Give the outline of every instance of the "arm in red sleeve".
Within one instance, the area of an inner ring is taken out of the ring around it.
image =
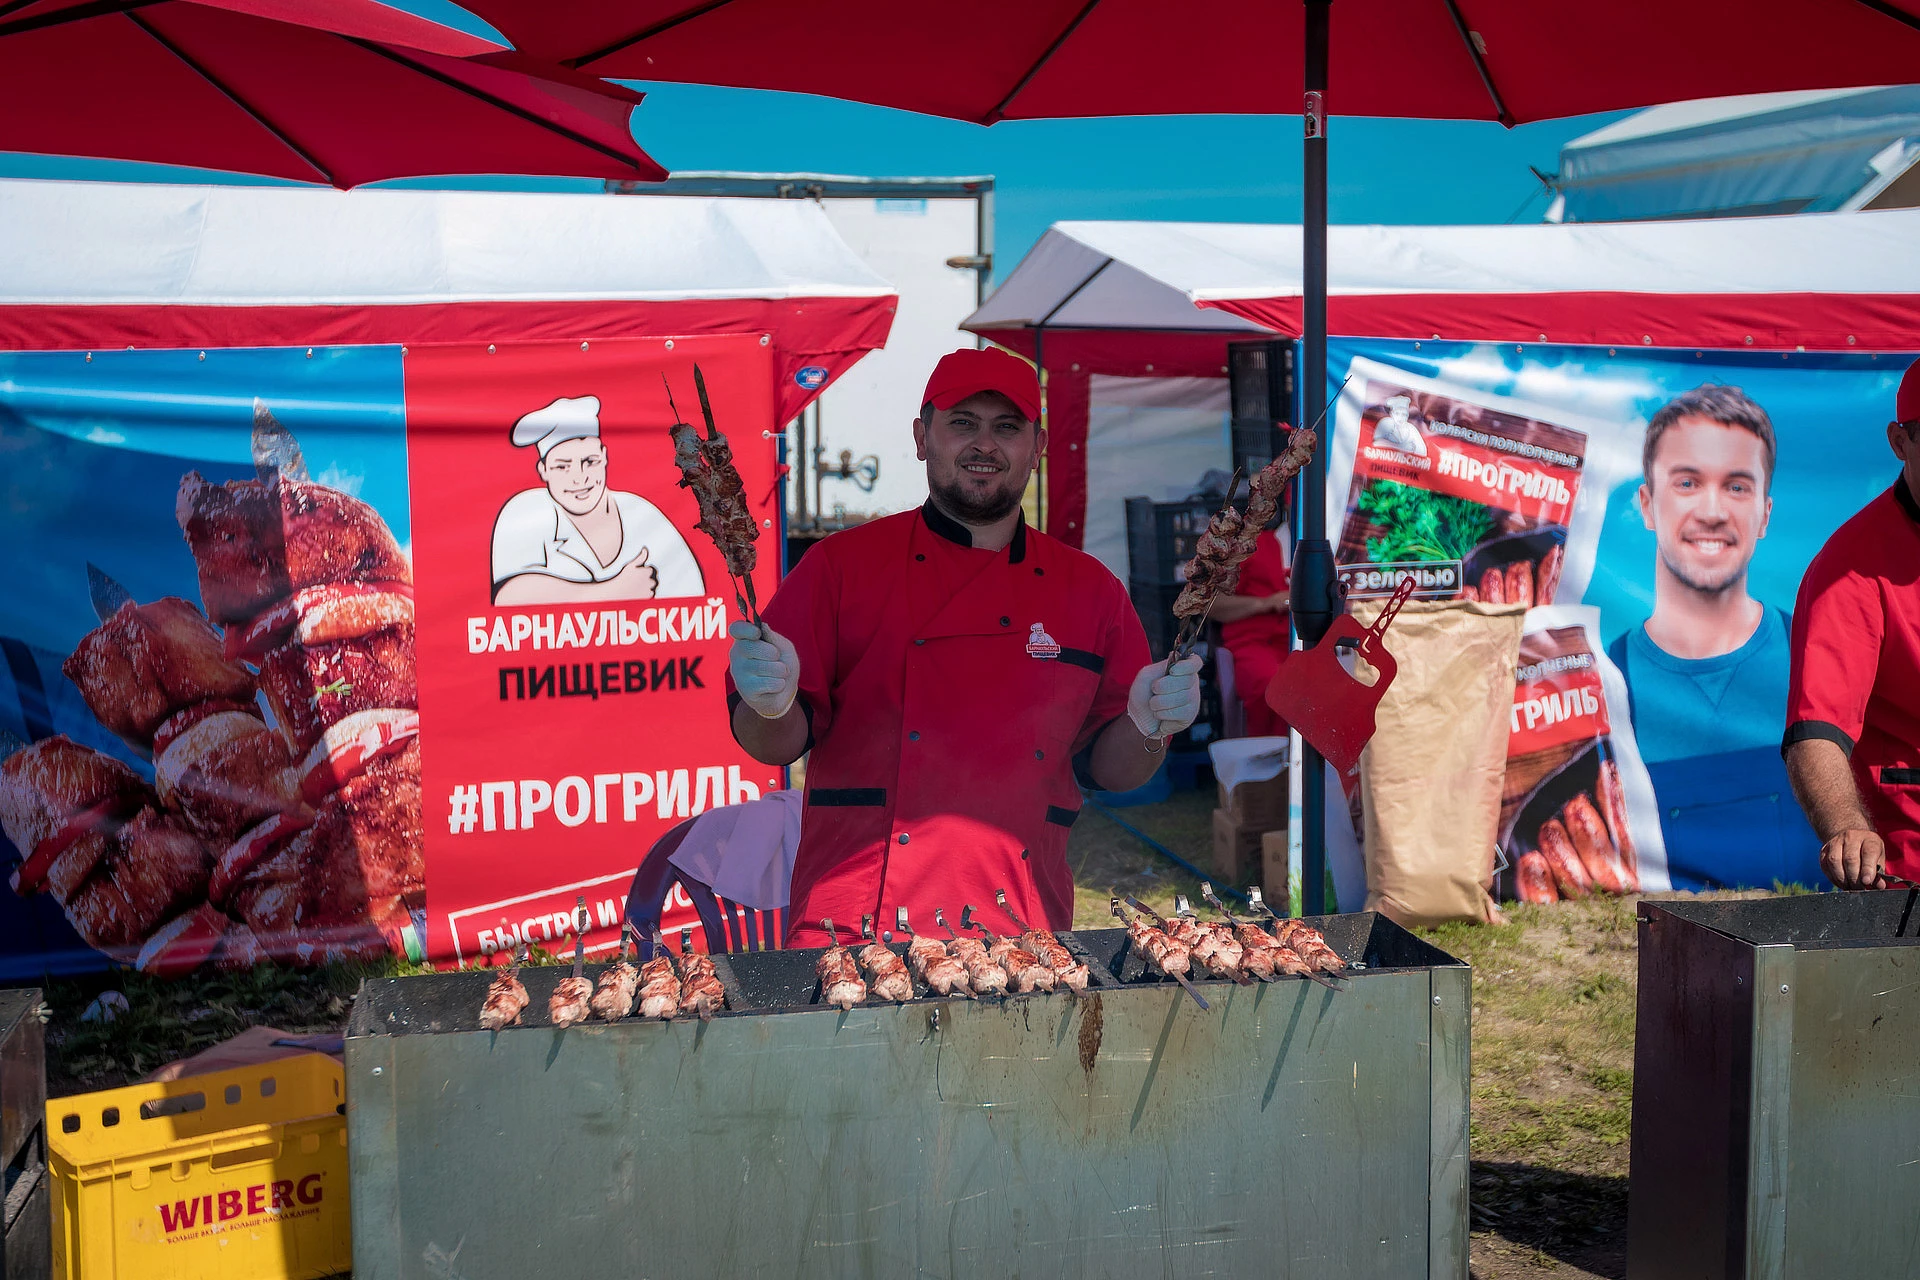
[[[1116,579],[1107,593],[1107,620],[1099,651],[1105,662],[1094,699],[1074,743],[1074,765],[1076,778],[1084,788],[1100,789],[1091,772],[1092,746],[1103,731],[1116,720],[1125,717],[1129,693],[1135,676],[1151,659],[1144,630],[1129,598]]]
[[[1799,590],[1792,627],[1790,677],[1783,748],[1807,739],[1832,740],[1850,755],[1862,731],[1867,705],[1874,686],[1884,631],[1884,611],[1878,588],[1872,580],[1854,572],[1831,542],[1811,563]]]

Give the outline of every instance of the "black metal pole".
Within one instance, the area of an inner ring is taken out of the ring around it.
[[[1325,103],[1328,76],[1331,0],[1305,0],[1303,252],[1301,410],[1304,421],[1319,413],[1326,400],[1327,154]],[[1332,414],[1321,426],[1322,442],[1300,477],[1301,538],[1293,573],[1292,616],[1303,645],[1313,647],[1326,632],[1339,608],[1332,551],[1327,536],[1326,461]],[[1302,913],[1316,916],[1325,912],[1326,822],[1325,759],[1310,745],[1305,745],[1302,760]]]

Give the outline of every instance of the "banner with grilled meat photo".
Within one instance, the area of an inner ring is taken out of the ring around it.
[[[0,911],[0,964],[10,971],[55,972],[98,965],[102,954],[160,976],[274,960],[301,963],[423,952],[425,885],[405,444],[398,404],[398,349],[289,351],[36,353],[0,355],[0,446],[8,460],[0,523],[8,546],[0,634],[21,717],[0,748],[0,829],[9,845],[12,889]]]
[[[780,485],[769,427],[776,419],[771,354],[755,334],[673,339],[411,347],[404,366],[412,486],[420,711],[432,734],[423,773],[425,860],[432,887],[426,946],[434,961],[466,963],[524,942],[551,947],[569,937],[576,895],[585,894],[592,918],[587,951],[614,951],[635,865],[659,837],[691,816],[779,789],[779,771],[753,761],[730,738],[723,683],[729,623],[742,617],[740,593],[674,463],[676,422],[728,436],[759,542],[754,584],[763,601],[777,585]],[[670,932],[696,918],[682,895],[662,922]]]
[[[1599,610],[1589,606],[1563,605],[1534,608],[1526,615],[1517,667],[1498,838],[1507,866],[1499,896],[1531,903],[1583,898],[1596,893],[1621,895],[1669,888],[1665,852],[1654,790],[1633,738],[1624,682],[1598,642]]]

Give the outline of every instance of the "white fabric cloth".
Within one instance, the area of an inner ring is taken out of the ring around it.
[[[695,819],[679,847],[667,859],[678,870],[711,887],[718,896],[755,910],[776,910],[788,906],[792,871],[800,837],[803,794],[797,789],[770,792],[761,799],[715,809]]]
[[[497,516],[492,536],[492,579],[496,586],[519,574],[538,573],[577,583],[607,582],[647,551],[647,564],[658,572],[657,597],[703,596],[705,589],[700,567],[684,537],[658,508],[637,494],[608,490],[621,519],[622,543],[613,560],[603,565],[569,516],[543,488],[524,490],[508,500]]]
[[[1284,736],[1271,737],[1246,737],[1216,740],[1208,745],[1210,761],[1219,785],[1229,792],[1240,784],[1271,780],[1287,768],[1289,760],[1289,739]]]

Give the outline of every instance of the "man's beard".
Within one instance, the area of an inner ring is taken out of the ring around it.
[[[1021,503],[1025,487],[1006,487],[980,497],[969,496],[957,483],[935,481],[929,478],[930,490],[938,506],[963,524],[984,525],[995,523],[1013,512]]]
[[[1708,595],[1723,594],[1742,586],[1746,578],[1750,560],[1728,568],[1722,574],[1710,577],[1701,576],[1677,563],[1674,559],[1663,555],[1662,560],[1669,573],[1684,586],[1691,590]]]

